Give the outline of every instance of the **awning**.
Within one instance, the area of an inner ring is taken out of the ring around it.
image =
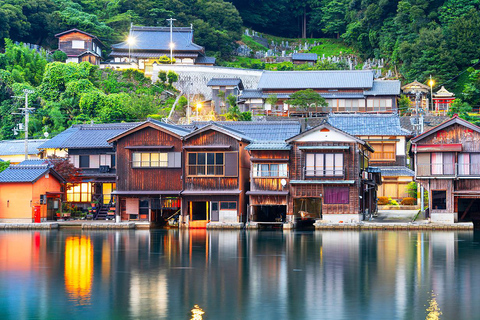
[[[454,152],[461,152],[462,150],[462,144],[431,144],[427,145],[415,145],[414,148],[417,152],[445,152],[449,151]]]
[[[121,191],[117,190],[110,193],[113,195],[126,195],[124,196],[133,195],[178,195],[178,197],[181,193],[181,191],[164,191],[152,190],[132,191]]]
[[[301,146],[297,148],[301,150],[349,150],[350,147],[348,146]]]
[[[266,191],[250,191],[246,192],[246,195],[259,196],[287,196],[289,193],[289,191],[270,191],[264,190]]]
[[[216,150],[220,149],[222,150],[226,150],[230,149],[230,146],[224,145],[213,145],[203,146],[197,145],[193,146],[193,145],[191,146],[184,146],[183,149],[192,150],[196,150],[209,149]]]
[[[269,158],[256,158],[252,157],[249,159],[253,162],[289,162],[289,159],[284,159],[286,158],[281,159]]]
[[[355,184],[355,180],[292,180],[291,179],[290,184]]]
[[[167,149],[171,149],[174,147],[172,146],[166,146],[158,145],[156,146],[126,146],[125,149],[142,150],[146,149],[147,150]]]
[[[237,195],[241,193],[241,191],[239,190],[228,190],[224,191],[216,190],[186,190],[182,192],[182,195]]]

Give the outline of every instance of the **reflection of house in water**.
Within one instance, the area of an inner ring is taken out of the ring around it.
[[[65,289],[71,299],[80,305],[87,305],[91,304],[94,263],[93,258],[93,246],[90,237],[84,236],[72,236],[65,239]]]

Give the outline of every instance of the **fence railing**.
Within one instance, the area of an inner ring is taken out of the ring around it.
[[[329,178],[345,178],[346,176],[347,169],[346,167],[334,166],[305,166],[302,171],[304,180],[306,178],[316,178],[314,177],[320,178],[324,177]]]
[[[417,170],[416,175],[421,177],[424,176],[437,176],[460,177],[480,177],[480,163],[431,163],[427,164],[417,164]]]

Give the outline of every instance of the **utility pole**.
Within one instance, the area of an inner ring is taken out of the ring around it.
[[[419,110],[420,96],[421,94],[418,90],[416,93],[416,118],[415,131],[416,135],[422,134],[424,130],[423,112],[419,116]],[[420,210],[423,215],[424,211],[424,188],[421,184],[420,189],[420,194],[421,210]]]
[[[176,19],[170,18],[169,19],[165,19],[170,22],[170,45],[169,43],[170,50],[170,54],[171,64],[173,64],[173,46],[174,48],[173,39],[173,21],[176,21]]]
[[[14,114],[18,114],[25,115],[25,125],[24,129],[25,133],[24,145],[25,151],[24,149],[25,155],[25,160],[29,159],[28,158],[28,135],[29,117],[30,111],[34,110],[34,108],[32,108],[28,107],[28,95],[34,93],[34,91],[32,90],[24,89],[23,91],[25,95],[24,97],[22,96],[18,96],[15,98],[24,98],[25,100],[25,107],[21,108],[18,109],[22,112],[20,113],[12,113]]]

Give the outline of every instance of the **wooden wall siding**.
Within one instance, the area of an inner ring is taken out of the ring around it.
[[[250,205],[287,205],[287,196],[255,196],[251,195],[250,198]]]
[[[219,132],[212,130],[208,130],[208,131],[201,133],[190,138],[184,141],[184,146],[204,146],[219,145],[223,145],[230,146],[230,149],[228,151],[239,151],[239,141],[229,136]]]
[[[346,176],[339,179],[348,180],[357,180],[360,173],[359,163],[356,155],[357,151],[356,147],[356,143],[326,143],[320,144],[313,142],[295,142],[290,154],[290,179],[295,180],[303,180],[303,168],[305,165],[305,153],[344,153],[344,167],[346,167]],[[340,150],[300,150],[299,146],[320,146],[318,145],[327,146],[350,146],[349,150],[344,151]],[[337,180],[340,178],[318,177],[304,179],[328,179]]]
[[[477,132],[465,127],[458,124],[455,124],[447,128],[434,133],[419,141],[418,145],[431,144],[463,144],[463,152],[480,152],[480,133]]]
[[[252,178],[251,181],[251,188],[249,188],[253,191],[261,191],[265,190],[272,191],[288,191],[288,178]],[[287,181],[287,185],[284,188],[281,184],[281,180],[284,179]]]
[[[429,207],[433,213],[454,213],[454,198],[453,194],[454,188],[453,179],[429,179],[428,184],[427,182],[426,188],[429,193]],[[445,190],[447,198],[446,201],[446,210],[437,210],[433,208],[432,203],[432,190]]]
[[[456,181],[455,191],[479,191],[480,193],[480,179],[461,179]]]
[[[349,186],[349,204],[324,204],[322,199],[322,214],[357,214],[361,213],[360,210],[359,187],[356,184],[352,186]],[[289,198],[288,213],[286,214],[293,215],[291,214],[297,215],[297,213],[292,211],[294,207],[293,205],[295,199],[306,198],[319,198],[321,193],[323,196],[323,185],[296,185],[291,187],[291,195]]]
[[[185,177],[185,190],[199,190],[197,191],[206,190],[220,190],[218,191],[226,190],[224,191],[233,190],[239,190],[238,178],[214,177]]]
[[[286,150],[285,151],[275,150],[253,150],[249,152],[251,152],[251,157],[253,158],[266,159],[289,159],[289,155],[290,151]]]
[[[117,154],[116,161],[118,181],[117,182],[117,190],[123,191],[160,190],[182,190],[182,168],[132,168],[132,154],[134,150],[124,148],[128,146],[155,146],[162,145],[173,146],[173,148],[165,151],[170,152],[182,152],[182,141],[179,139],[165,132],[148,127],[124,137],[117,142]]]
[[[84,34],[76,32],[72,33],[70,33],[59,37],[59,50],[63,51],[64,52],[68,55],[78,55],[88,50],[93,51],[92,44],[93,39],[90,37]],[[72,46],[72,41],[74,40],[85,41],[85,47],[82,49],[73,49]]]
[[[266,89],[262,91],[265,93],[293,93],[299,91],[298,89]],[[363,94],[363,89],[337,89],[339,90],[334,92],[336,93],[359,93]],[[314,89],[315,92],[322,93],[333,93],[327,89]]]

